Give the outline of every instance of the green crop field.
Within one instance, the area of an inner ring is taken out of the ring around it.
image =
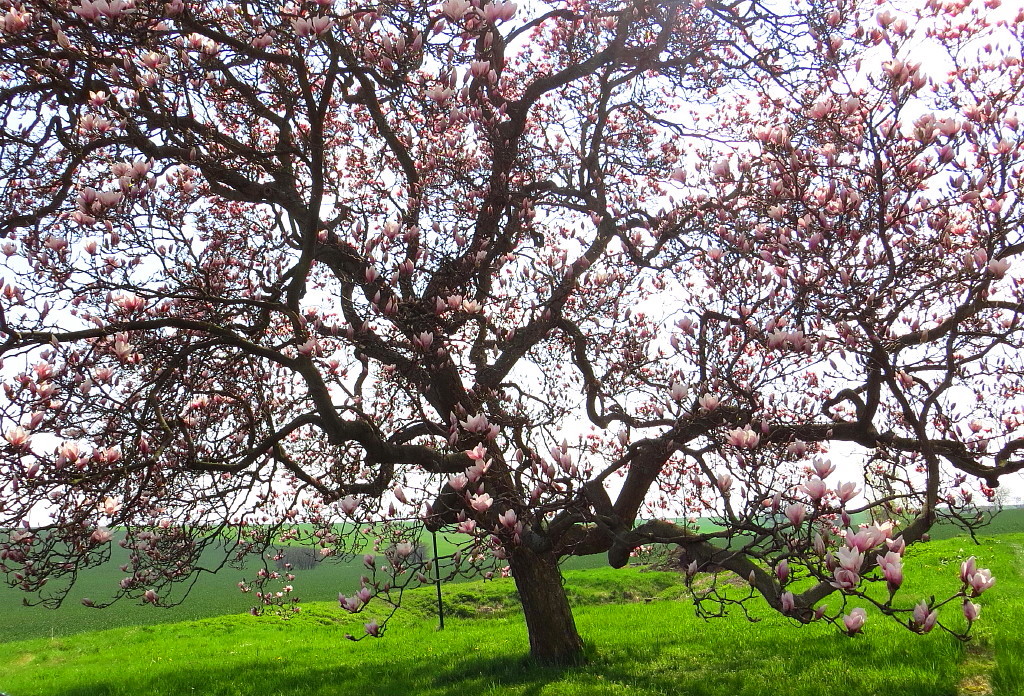
[[[214,695],[441,694],[618,694],[752,695],[782,693],[788,696],[896,694],[914,696],[974,694],[1018,695],[1024,679],[1024,637],[1017,627],[1024,614],[1024,533],[983,537],[981,547],[962,537],[936,541],[907,550],[908,580],[900,595],[907,604],[930,594],[941,596],[956,588],[959,562],[973,554],[999,578],[996,586],[981,599],[984,609],[973,640],[965,645],[938,631],[919,637],[870,611],[865,634],[849,639],[829,625],[798,626],[762,606],[753,611],[764,620],[751,624],[738,614],[706,622],[696,617],[676,574],[610,569],[567,572],[567,583],[581,630],[588,642],[591,661],[585,667],[563,671],[536,667],[524,660],[527,639],[510,580],[449,585],[445,593],[449,617],[445,631],[437,631],[430,591],[415,591],[382,639],[351,643],[345,633],[362,634],[362,623],[381,609],[370,605],[365,616],[347,616],[333,603],[312,602],[290,620],[237,614],[171,624],[126,627],[77,635],[8,642],[0,653],[0,690],[15,696],[53,696],[210,694]],[[948,608],[952,624],[964,621],[955,607]]]

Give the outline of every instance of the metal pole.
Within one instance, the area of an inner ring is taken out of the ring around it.
[[[432,531],[434,564],[435,568],[435,580],[437,595],[437,601],[439,620],[439,630],[444,630],[444,614],[442,600],[441,582],[436,533],[436,531]]]

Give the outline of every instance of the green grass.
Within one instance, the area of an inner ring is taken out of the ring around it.
[[[178,622],[247,611],[255,603],[254,596],[240,592],[236,583],[245,577],[251,580],[260,564],[257,558],[242,569],[227,567],[216,574],[202,574],[182,605],[171,607],[160,607],[124,600],[104,609],[87,608],[80,603],[83,598],[102,600],[111,596],[124,574],[118,567],[127,560],[127,552],[115,546],[110,563],[83,572],[65,602],[58,610],[24,605],[25,593],[0,584],[0,643],[42,637],[54,637],[111,628]],[[334,601],[339,593],[351,594],[359,588],[359,577],[367,572],[360,557],[350,562],[324,562],[311,571],[296,571],[295,593],[303,602]],[[564,567],[571,569],[593,568],[607,565],[603,556],[567,559]],[[460,583],[449,583],[454,588]]]
[[[174,694],[245,695],[412,694],[632,695],[747,696],[778,693],[788,696],[897,694],[911,696],[953,696],[990,683],[996,695],[1015,696],[1024,682],[1024,640],[1016,628],[1024,613],[1024,533],[985,539],[979,548],[963,538],[938,541],[908,550],[908,583],[902,598],[909,603],[924,594],[947,594],[955,585],[960,560],[974,554],[998,576],[997,585],[982,598],[984,609],[975,640],[966,647],[940,632],[918,637],[871,612],[865,634],[849,640],[827,625],[797,626],[762,607],[755,612],[765,618],[754,625],[735,615],[707,622],[695,617],[691,604],[679,600],[678,576],[630,569],[567,572],[567,584],[590,656],[589,665],[573,670],[540,669],[524,659],[527,641],[510,580],[450,586],[446,591],[451,617],[444,632],[437,631],[428,592],[410,593],[408,608],[399,614],[384,639],[352,643],[344,639],[346,632],[361,633],[363,618],[343,614],[332,604],[311,604],[292,620],[234,615],[183,623],[137,627],[7,643],[0,655],[0,690],[15,696],[169,695]]]
[[[251,562],[244,570],[226,568],[215,575],[203,575],[184,603],[178,607],[162,608],[124,601],[104,610],[89,609],[79,604],[84,597],[100,600],[109,597],[123,574],[117,567],[126,560],[126,552],[115,547],[113,559],[108,564],[82,573],[67,601],[58,611],[23,605],[25,594],[0,584],[0,643],[40,637],[54,637],[109,628],[179,622],[245,611],[253,604],[253,597],[239,592],[235,584],[243,577],[253,578],[258,561]],[[296,572],[295,592],[304,602],[333,601],[338,592],[350,593],[358,587],[359,577],[365,572],[360,559],[347,563],[325,563],[314,570]],[[1024,508],[1006,508],[985,530],[987,535],[1024,532]],[[567,569],[601,568],[606,566],[605,557],[597,556],[567,559],[563,567]],[[949,525],[938,525],[933,531],[933,538],[941,539],[953,537],[959,530]],[[457,538],[438,534],[439,552],[443,555],[452,551]],[[423,539],[429,555],[432,550],[427,536]]]

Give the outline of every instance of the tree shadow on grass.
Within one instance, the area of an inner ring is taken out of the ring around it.
[[[108,678],[57,692],[52,696],[123,696],[139,694],[150,696],[169,696],[181,694],[201,694],[205,696],[237,696],[255,694],[262,696],[325,696],[337,694],[358,694],[362,696],[377,696],[430,694],[435,695],[478,693],[494,688],[525,696],[537,696],[546,685],[561,678],[572,669],[539,667],[523,656],[496,657],[492,656],[473,656],[439,668],[426,659],[409,660],[400,664],[385,664],[369,661],[356,667],[351,664],[313,668],[306,666],[297,669],[283,661],[277,664],[259,661],[238,664],[219,670],[200,668],[162,668],[141,679],[136,676],[122,681],[113,672]]]
[[[792,694],[813,695],[897,693],[909,696],[939,696],[956,693],[955,684],[933,670],[911,669],[913,657],[886,641],[835,637],[796,637],[790,644],[779,644],[776,634],[761,634],[754,628],[738,638],[711,635],[691,636],[691,640],[646,641],[601,652],[590,649],[590,662],[582,667],[556,668],[538,666],[522,654],[457,654],[437,644],[438,653],[400,656],[367,654],[357,662],[331,664],[332,656],[325,653],[320,661],[279,660],[241,660],[218,669],[159,665],[140,679],[138,672],[122,681],[113,671],[107,679],[58,692],[52,696],[102,696],[202,694],[206,696],[319,696],[357,694],[361,696],[414,695],[439,696],[492,693],[538,696],[556,681],[565,685],[552,691],[574,694],[677,694],[689,696],[726,696],[768,693],[768,684],[785,683]]]

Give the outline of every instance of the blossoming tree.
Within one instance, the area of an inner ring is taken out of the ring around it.
[[[352,2],[3,0],[0,45],[0,251],[0,376],[0,566],[11,583],[58,603],[81,568],[106,561],[115,542],[130,554],[117,594],[163,604],[172,585],[207,569],[211,552],[231,560],[289,536],[316,544],[324,555],[361,554],[360,527],[403,516],[462,537],[461,562],[507,565],[521,596],[534,656],[554,663],[577,660],[582,648],[557,568],[565,556],[604,553],[615,567],[647,543],[681,546],[691,577],[713,567],[749,580],[750,595],[703,580],[692,584],[701,609],[716,614],[755,595],[800,622],[825,620],[855,634],[872,614],[885,614],[918,631],[969,627],[992,576],[968,560],[945,600],[899,599],[903,551],[943,518],[969,527],[979,521],[972,503],[1023,466],[1021,293],[1013,261],[1022,252],[1021,37],[1024,15],[988,2],[931,0],[911,10],[845,0],[798,3],[749,0],[555,0],[522,4],[476,0]],[[367,556],[372,575],[344,605],[355,612],[374,597],[428,578],[407,526],[397,526],[387,562]],[[829,452],[861,465],[835,472]],[[690,522],[699,515],[713,518],[716,532]]]

